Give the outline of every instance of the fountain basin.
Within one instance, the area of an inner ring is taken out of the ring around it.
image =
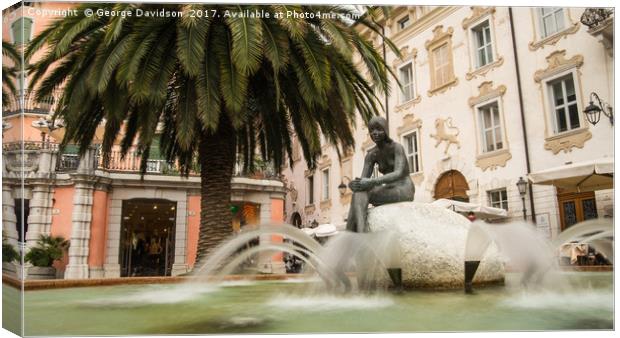
[[[429,204],[416,202],[402,202],[371,208],[368,213],[368,223],[372,232],[389,230],[395,232],[400,243],[403,286],[409,288],[426,288],[435,289],[464,288],[464,259],[467,234],[472,223],[466,218],[450,210]],[[502,283],[504,279],[504,262],[496,246],[493,243],[484,256],[481,262],[474,280],[474,284],[485,284]]]

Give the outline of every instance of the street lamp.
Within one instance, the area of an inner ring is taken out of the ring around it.
[[[525,221],[526,219],[526,212],[525,199],[526,191],[528,183],[523,178],[521,176],[516,184],[520,195],[522,200],[523,212],[523,217]]]
[[[340,184],[338,186],[338,190],[341,196],[344,196],[347,190],[347,185],[344,183],[344,179],[348,179],[346,180],[350,181],[350,178],[346,176],[343,176],[343,177]]]
[[[587,120],[593,125],[595,125],[599,122],[600,118],[601,112],[608,117],[612,126],[613,126],[613,111],[612,107],[608,104],[602,101],[596,93],[592,92],[590,95],[590,102],[588,106],[583,111],[585,115]],[[598,105],[594,103],[593,98],[595,98],[598,103]]]

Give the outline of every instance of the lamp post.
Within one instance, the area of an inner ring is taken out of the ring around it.
[[[613,117],[613,110],[611,106],[605,102],[601,100],[599,96],[593,91],[590,95],[590,102],[588,106],[583,111],[587,119],[592,125],[596,125],[600,119],[601,112],[608,117],[611,125],[614,126]],[[593,97],[598,103],[598,105],[594,103]]]
[[[520,195],[522,200],[523,212],[523,219],[526,220],[526,215],[525,196],[528,183],[521,176],[516,184]]]

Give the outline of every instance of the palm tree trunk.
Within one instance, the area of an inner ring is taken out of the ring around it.
[[[201,206],[199,238],[195,268],[199,268],[201,264],[213,249],[232,233],[232,214],[230,209],[231,187],[231,182],[236,156],[236,141],[235,132],[228,118],[222,113],[217,131],[213,133],[202,132],[199,147],[199,157],[201,172]]]

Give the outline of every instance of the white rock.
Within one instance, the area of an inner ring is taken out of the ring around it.
[[[397,231],[401,246],[403,286],[413,288],[454,288],[463,287],[464,279],[464,256],[467,234],[471,223],[467,218],[450,210],[425,203],[411,202],[403,202],[371,208],[368,214],[368,223],[372,232],[384,230]],[[496,246],[492,244],[482,260],[474,279],[474,283],[487,283],[502,282],[504,278],[504,265]]]

